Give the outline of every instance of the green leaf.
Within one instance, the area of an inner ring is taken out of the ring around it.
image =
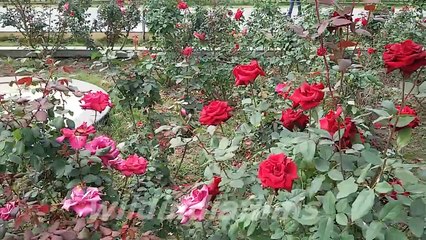
[[[218,148],[222,150],[226,149],[228,146],[230,142],[228,138],[224,137],[224,139],[223,137],[219,143],[219,147]]]
[[[351,212],[351,220],[354,221],[359,219],[369,213],[374,204],[375,196],[374,191],[370,189],[364,189],[358,196],[354,202],[353,201]]]
[[[384,100],[381,105],[392,115],[398,112],[397,111],[397,110],[393,102],[388,100]]]
[[[412,129],[408,127],[405,127],[397,132],[397,142],[398,148],[399,150],[408,145],[410,141],[412,134]]]
[[[271,235],[271,239],[281,239],[285,234],[283,230],[281,229],[277,229],[274,234]]]
[[[94,174],[89,174],[85,176],[84,176],[83,180],[88,183],[98,183],[100,184],[102,182],[99,176],[93,175]]]
[[[337,195],[337,199],[344,198],[357,191],[358,187],[359,186],[355,183],[355,179],[352,177],[349,178],[341,182],[337,185],[337,187],[339,191]]]
[[[424,217],[426,212],[426,206],[422,198],[417,198],[411,203],[410,208],[410,216],[419,217]]]
[[[336,207],[337,212],[341,213],[345,213],[349,214],[350,212],[351,207],[350,209],[350,207],[347,199],[341,199],[337,202]]]
[[[341,172],[336,169],[333,169],[329,171],[328,174],[328,175],[330,178],[331,179],[335,181],[341,181],[343,180],[343,176]]]
[[[396,169],[395,172],[395,177],[400,179],[404,184],[417,183],[419,180],[413,173],[407,170],[403,169]]]
[[[424,217],[413,217],[408,219],[408,225],[410,230],[416,237],[420,238],[423,234],[425,225],[425,221]]]
[[[330,166],[330,164],[327,160],[320,157],[318,158],[319,157],[315,158],[314,159],[315,168],[319,171],[322,172],[327,172],[329,170]]]
[[[365,168],[363,168],[361,172],[359,177],[358,178],[356,182],[359,184],[363,183],[364,182],[367,175],[370,169],[372,164],[369,163]]]
[[[389,228],[385,235],[385,239],[388,240],[406,240],[408,239],[406,235],[404,233],[397,229],[393,228]]]
[[[403,208],[402,204],[398,201],[392,201],[385,204],[385,205],[381,210],[379,214],[379,217],[381,221],[393,220],[399,216],[401,211]]]
[[[341,213],[340,213],[336,215],[336,221],[339,225],[346,226],[348,223],[348,219],[346,215],[347,214]]]
[[[309,206],[305,206],[301,211],[299,215],[294,219],[298,222],[303,225],[308,225],[306,226],[315,225],[318,221],[318,211],[316,208]]]
[[[400,115],[398,118],[398,122],[397,121],[396,126],[401,128],[404,127],[405,127],[415,119],[415,117],[410,115]],[[397,118],[393,118],[390,122],[393,126],[394,125],[397,119]]]
[[[254,112],[250,117],[250,123],[254,126],[256,127],[259,126],[262,120],[262,114],[259,112]]]
[[[387,193],[393,190],[392,186],[387,182],[381,182],[377,184],[374,189],[375,189],[376,192],[381,193]]]
[[[328,191],[324,197],[322,198],[323,208],[325,213],[330,215],[334,215],[336,211],[335,207],[336,201],[336,199],[334,195],[331,191]]]
[[[319,239],[322,240],[330,240],[331,238],[332,233],[334,225],[334,221],[332,218],[328,217],[329,218],[323,218],[319,223],[318,230],[317,234],[319,235]]]
[[[379,236],[384,226],[383,223],[377,221],[373,221],[367,229],[366,234],[366,240],[372,240],[378,236]]]
[[[18,141],[15,146],[15,153],[18,155],[20,155],[24,153],[25,151],[25,143],[24,145],[23,141]]]
[[[17,128],[19,129],[14,130],[12,134],[14,138],[16,141],[20,141],[22,138],[22,136],[21,129]]]
[[[310,140],[302,142],[301,143],[297,145],[298,149],[298,152],[302,154],[305,161],[310,162],[312,162],[313,158],[314,158],[316,149],[316,145],[314,141]]]
[[[52,121],[52,125],[57,129],[59,130],[60,129],[64,128],[65,124],[64,126],[64,118],[60,117],[55,117]]]
[[[313,181],[312,179],[311,185],[307,190],[309,197],[312,198],[320,189],[324,180],[325,180],[325,176],[323,175],[318,175]]]
[[[240,179],[234,179],[236,180],[232,180],[229,184],[231,187],[236,188],[242,188],[244,186],[244,182]]]
[[[380,154],[377,150],[373,149],[366,149],[362,151],[361,154],[362,157],[365,161],[374,165],[380,165],[382,164],[382,160],[381,159]]]

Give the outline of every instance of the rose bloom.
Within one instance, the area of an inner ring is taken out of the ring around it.
[[[371,54],[369,55],[376,53],[376,49],[370,47],[371,48],[368,48],[367,52],[369,53],[367,54]]]
[[[100,201],[101,201],[99,189],[92,187],[88,187],[84,189],[80,186],[75,186],[72,190],[70,198],[65,200],[62,208],[68,211],[72,210],[77,213],[78,217],[85,217],[91,214],[96,213],[101,206]]]
[[[285,83],[281,83],[276,86],[275,91],[277,93],[283,97],[285,99],[287,99],[289,95],[291,88],[291,82],[283,82]]]
[[[204,41],[206,38],[206,33],[202,33],[194,32],[193,35],[194,37],[202,41]]]
[[[62,143],[67,138],[71,146],[74,150],[79,150],[83,148],[86,144],[87,140],[87,137],[91,134],[97,133],[94,127],[92,126],[87,126],[87,122],[85,122],[76,129],[72,129],[66,128],[61,129],[62,136],[56,138],[56,142]]]
[[[305,82],[300,86],[300,87],[296,89],[289,99],[294,102],[293,103],[293,107],[296,107],[300,105],[303,110],[308,110],[316,107],[320,104],[324,97],[324,93],[322,90],[324,89],[324,85],[321,83],[317,83],[309,84]]]
[[[193,48],[188,46],[189,47],[185,47],[182,51],[182,54],[187,57],[190,57],[191,56],[193,52]]]
[[[413,116],[414,118],[407,126],[399,128],[398,126],[396,129],[397,131],[402,129],[406,127],[413,128],[415,128],[420,125],[420,119],[418,116],[416,111],[408,106],[403,106],[405,107],[401,109],[401,106],[396,106],[397,111],[399,112],[400,116]]]
[[[282,114],[281,121],[284,127],[291,131],[297,126],[301,130],[305,129],[309,121],[309,120],[308,116],[303,113],[303,110],[299,109],[295,111],[296,110],[290,109],[288,109],[282,112]]]
[[[12,214],[14,209],[18,207],[16,201],[11,202],[13,201],[7,203],[2,207],[0,209],[0,219],[7,221],[12,219],[16,216],[12,216],[15,214]]]
[[[202,125],[212,125],[216,126],[221,124],[225,122],[232,116],[231,112],[233,109],[229,106],[227,102],[223,101],[215,100],[216,101],[211,101],[208,105],[204,106],[200,114],[200,118],[199,120]]]
[[[235,84],[236,86],[243,85],[247,85],[253,82],[259,75],[261,76],[265,76],[265,73],[256,60],[252,60],[249,64],[245,65],[237,65],[233,70],[233,74],[235,77]]]
[[[213,181],[208,185],[207,186],[209,194],[212,198],[211,200],[213,201],[217,194],[218,195],[220,192],[219,185],[222,179],[218,176],[214,176],[213,179]]]
[[[345,129],[342,136],[339,144],[342,150],[343,149],[352,147],[352,142],[359,133],[362,140],[362,135],[359,131],[352,119],[348,117],[344,119],[339,119],[342,112],[342,109],[339,107],[336,112],[331,109],[328,114],[324,117],[319,120],[320,128],[329,132],[332,138],[336,132],[337,132],[341,129]]]
[[[293,185],[293,181],[298,178],[297,169],[297,165],[289,158],[285,154],[281,153],[282,154],[274,154],[270,155],[267,159],[260,163],[259,167],[258,176],[261,182],[263,187],[267,187],[278,190],[279,189],[284,189],[291,192]]]
[[[414,72],[420,68],[426,65],[426,51],[424,50],[422,45],[416,43],[411,40],[407,40],[400,43],[389,44],[385,46],[385,51],[383,54],[383,59],[388,73],[398,69],[403,73],[404,77],[408,77]]]
[[[180,0],[178,3],[177,8],[181,10],[186,10],[188,8],[188,4],[185,2]]]
[[[85,148],[93,154],[96,154],[96,151],[102,149],[109,147],[110,147],[109,152],[104,155],[99,157],[102,161],[102,162],[105,166],[109,166],[114,165],[116,161],[115,161],[119,154],[119,150],[116,147],[116,142],[111,139],[105,136],[99,136],[97,137],[96,137],[90,142],[86,144]]]
[[[176,213],[182,216],[181,224],[187,223],[190,219],[194,219],[198,221],[204,220],[204,216],[209,200],[209,193],[208,188],[205,184],[201,189],[193,189],[189,195],[182,198],[181,203]]]
[[[243,10],[239,9],[238,9],[235,14],[234,18],[236,21],[240,21],[243,16]]]
[[[125,160],[123,160],[118,163],[116,168],[124,175],[127,177],[129,177],[133,175],[141,175],[145,173],[147,169],[148,163],[148,162],[145,158],[141,157],[140,157],[135,154],[130,156]]]
[[[325,56],[327,52],[327,49],[325,47],[321,47],[317,49],[317,56]]]
[[[364,16],[361,20],[361,24],[364,26],[366,26],[368,23],[368,21]]]
[[[100,113],[104,111],[107,107],[112,107],[112,103],[110,101],[109,95],[101,91],[96,91],[98,92],[90,92],[86,93],[80,101],[85,103],[81,105],[82,109],[88,109],[96,111]]]
[[[66,12],[69,10],[70,6],[69,2],[66,2],[63,6],[63,11]]]

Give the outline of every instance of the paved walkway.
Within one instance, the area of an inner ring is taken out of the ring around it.
[[[97,14],[98,8],[94,7],[90,7],[87,12],[89,14],[89,18],[90,22],[92,22],[97,18]],[[244,9],[244,17],[247,18],[250,16],[253,10],[253,7],[247,6],[245,7],[238,7]],[[0,27],[0,32],[17,32],[17,29],[16,29],[12,27],[3,27],[5,28]],[[357,16],[361,15],[363,13],[367,13],[361,8],[356,8],[354,11],[354,15]],[[136,28],[134,28],[132,32],[136,32],[139,33],[143,31],[143,27],[141,22]],[[52,19],[57,19],[58,13],[58,12],[55,8],[52,13]],[[284,14],[288,11],[288,6],[282,6],[284,7],[280,7],[280,11]],[[297,15],[297,6],[295,6],[293,10],[293,15]],[[6,12],[6,8],[0,7],[0,12],[2,13]],[[239,8],[237,7],[233,7],[230,9],[234,12]],[[36,7],[36,9],[41,11],[43,9],[40,7]],[[146,28],[146,31],[148,31],[148,28]]]

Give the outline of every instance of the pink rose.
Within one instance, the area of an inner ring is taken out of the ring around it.
[[[18,206],[16,201],[12,202],[10,202],[6,203],[3,207],[0,208],[0,219],[6,221],[10,220],[14,218],[16,214],[13,213],[13,212]]]
[[[87,140],[87,138],[90,134],[94,134],[96,131],[94,127],[92,126],[87,126],[87,122],[85,122],[76,129],[72,129],[66,128],[61,129],[62,136],[55,138],[57,142],[61,143],[66,139],[68,139],[71,146],[74,150],[79,150],[83,148],[86,144]]]
[[[90,92],[86,93],[80,101],[85,103],[81,105],[82,110],[83,109],[88,109],[96,111],[100,113],[104,111],[107,107],[112,107],[112,103],[110,101],[109,95],[101,91],[96,91],[98,92]]]
[[[234,17],[236,21],[240,21],[243,16],[243,10],[239,9],[236,11],[236,12]]]
[[[76,212],[79,217],[85,217],[91,214],[96,213],[101,206],[100,201],[101,201],[99,189],[92,187],[88,187],[84,190],[81,186],[77,186],[72,189],[70,198],[65,200],[62,208],[68,211],[71,209]]]
[[[103,155],[104,156],[99,156],[105,166],[115,165],[115,159],[119,156],[119,151],[116,147],[116,143],[111,139],[105,136],[99,136],[97,137],[96,137],[90,142],[86,144],[85,148],[91,152],[93,154],[95,154],[97,150],[99,150],[105,148],[110,147],[109,152]]]
[[[286,99],[290,96],[289,95],[291,88],[291,82],[288,83],[286,82],[282,83],[281,83],[276,86],[275,91],[277,93],[283,97],[285,99]]]
[[[181,225],[187,223],[190,219],[194,219],[198,221],[204,220],[204,216],[209,200],[209,193],[208,188],[205,184],[201,189],[195,189],[191,191],[190,195],[183,197],[181,201],[181,205],[178,207],[178,211],[175,213],[182,215]]]
[[[70,6],[69,2],[66,2],[63,6],[63,11],[66,12],[69,10]]]
[[[206,33],[202,33],[194,32],[193,35],[194,37],[202,41],[204,41],[206,38]]]
[[[145,158],[141,157],[140,157],[135,154],[130,156],[125,160],[123,160],[118,163],[116,168],[123,174],[128,177],[134,175],[140,175],[145,173],[147,169],[148,162]]]

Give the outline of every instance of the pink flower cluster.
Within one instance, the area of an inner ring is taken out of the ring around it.
[[[204,220],[205,213],[208,208],[208,202],[213,201],[220,192],[219,189],[219,185],[221,181],[221,178],[215,176],[212,182],[208,185],[204,185],[199,189],[197,188],[192,190],[190,194],[182,198],[181,203],[176,213],[182,216],[181,224],[185,224],[191,219],[195,220],[200,221]]]
[[[97,188],[91,187],[84,188],[80,186],[75,186],[72,190],[70,197],[63,202],[63,206],[62,208],[68,211],[72,210],[77,213],[78,217],[85,217],[89,215],[93,214],[97,212],[101,205],[100,203],[102,199],[101,199],[99,190]]]

